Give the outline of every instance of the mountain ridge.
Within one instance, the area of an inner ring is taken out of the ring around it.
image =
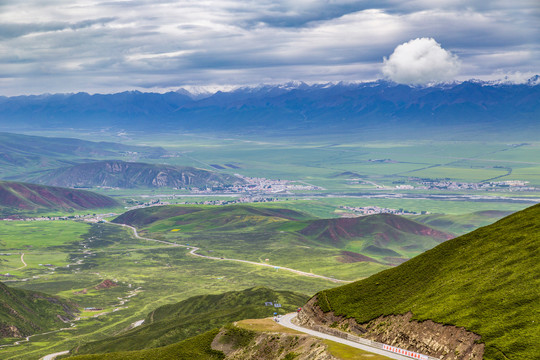
[[[149,188],[162,187],[193,187],[222,186],[245,182],[234,176],[191,167],[184,167],[160,164],[151,164],[139,162],[128,162],[120,160],[101,160],[103,161],[88,162],[26,175],[25,180],[44,185],[68,187],[108,187],[131,188],[145,187]]]
[[[282,133],[289,131],[316,132],[324,128],[328,132],[343,132],[343,127],[373,131],[383,130],[389,132],[394,128],[430,131],[440,127],[459,128],[466,134],[469,128],[482,127],[495,132],[503,128],[511,131],[510,122],[526,130],[537,129],[536,119],[540,116],[540,105],[537,100],[540,95],[540,87],[535,81],[528,84],[496,84],[474,81],[427,87],[415,87],[380,81],[354,84],[302,84],[295,86],[270,85],[253,88],[241,88],[226,92],[219,91],[205,98],[193,98],[184,94],[170,92],[166,94],[130,92],[111,94],[63,94],[36,96],[23,96],[0,99],[0,127],[17,119],[19,128],[37,127],[110,128],[159,132],[166,132],[174,129],[182,131],[253,131],[258,130]]]

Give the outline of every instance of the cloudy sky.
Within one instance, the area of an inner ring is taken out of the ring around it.
[[[252,85],[262,83],[278,83],[294,80],[310,82],[343,81],[366,81],[385,77],[398,82],[417,84],[468,78],[492,79],[504,77],[518,81],[540,72],[540,2],[536,0],[377,0],[109,0],[0,0],[0,95],[31,94],[80,91],[105,93],[136,89],[146,91],[164,91],[181,87]]]

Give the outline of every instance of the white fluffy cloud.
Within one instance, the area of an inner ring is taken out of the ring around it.
[[[444,49],[432,38],[417,38],[397,46],[389,58],[384,58],[382,71],[385,76],[398,83],[409,84],[422,84],[442,82],[454,79],[459,72],[460,68],[460,62],[457,56]]]

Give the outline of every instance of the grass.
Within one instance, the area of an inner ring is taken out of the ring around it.
[[[60,245],[39,249],[38,254],[47,258],[47,251],[65,255],[70,263],[83,258],[83,263],[77,266],[57,267],[52,275],[50,269],[43,267],[23,269],[15,279],[29,278],[31,280],[10,282],[10,286],[67,297],[81,307],[97,307],[107,310],[120,308],[120,310],[97,317],[90,316],[76,322],[76,327],[69,331],[33,337],[30,342],[0,350],[0,357],[7,359],[35,359],[47,354],[67,350],[86,343],[118,334],[126,329],[131,323],[143,319],[152,311],[160,306],[178,302],[197,295],[222,293],[227,291],[243,289],[261,285],[276,289],[293,290],[306,295],[336,285],[329,281],[304,277],[245,264],[211,261],[186,255],[186,249],[157,244],[133,238],[131,231],[111,224],[95,224],[75,243],[64,242]],[[120,285],[110,289],[96,291],[94,287],[105,279],[113,279]],[[133,290],[140,287],[140,291],[123,305],[119,306],[120,298],[126,299]],[[86,288],[88,294],[74,294]],[[83,250],[89,251],[92,255],[83,255]]]
[[[0,282],[0,305],[3,310],[0,314],[0,329],[4,338],[10,335],[17,338],[17,334],[21,337],[30,335],[38,331],[42,332],[60,328],[65,325],[56,315],[60,315],[66,318],[73,318],[77,311],[75,305],[64,299],[58,298],[54,298],[48,295],[33,291],[28,291],[12,288]],[[5,342],[5,339],[0,339],[0,342]]]
[[[220,330],[216,329],[181,342],[160,348],[137,351],[130,351],[107,354],[107,360],[144,360],[155,359],[170,360],[183,360],[204,359],[211,360],[224,359],[225,357],[222,352],[211,349],[211,342]],[[104,358],[102,354],[96,355],[80,355],[69,358],[75,360],[96,360]]]
[[[214,328],[218,328],[232,322],[247,318],[265,317],[270,316],[275,312],[282,314],[293,311],[307,301],[308,296],[291,292],[275,291],[260,286],[242,291],[236,291],[213,295],[202,295],[193,297],[175,304],[164,305],[147,314],[144,325],[126,333],[100,341],[89,343],[77,348],[73,352],[82,354],[95,353],[102,353],[160,347],[178,342]],[[266,302],[278,302],[282,307],[265,306]]]
[[[407,259],[438,244],[447,237],[434,238],[438,235],[423,235],[428,229],[410,220],[389,215],[384,215],[351,219],[336,219],[324,220],[310,219],[307,215],[296,210],[269,206],[229,205],[231,206],[169,206],[131,211],[117,218],[115,222],[132,224],[142,226],[142,233],[149,237],[162,239],[183,244],[191,244],[201,248],[200,254],[217,257],[241,259],[297,269],[302,271],[349,280],[354,280],[368,276],[391,266],[401,258]],[[350,251],[369,255],[374,261],[348,259],[343,261],[343,251]],[[386,252],[368,252],[371,245],[390,250]]]
[[[80,240],[80,237],[89,230],[90,225],[82,222],[66,221],[31,221],[27,222],[21,221],[0,221],[0,248],[2,251],[15,250],[38,249],[53,247]]]
[[[540,328],[535,322],[535,314],[539,313],[538,276],[539,268],[540,222],[540,204],[512,215],[494,224],[444,243],[396,268],[384,271],[364,280],[334,289],[326,290],[318,294],[318,305],[325,311],[333,311],[338,315],[353,317],[361,324],[383,315],[402,314],[411,311],[418,321],[430,319],[436,322],[461,326],[481,336],[486,345],[484,359],[516,358],[533,359],[536,353],[535,339],[540,338]]]
[[[416,220],[427,225],[447,231],[457,235],[465,234],[479,227],[486,226],[491,224],[505,216],[510,215],[511,211],[479,211],[467,214],[459,215],[436,214],[424,215],[413,218]]]

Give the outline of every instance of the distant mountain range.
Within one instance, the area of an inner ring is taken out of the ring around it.
[[[115,129],[140,130],[157,133],[171,131],[205,131],[250,132],[298,133],[342,132],[346,129],[364,130],[358,134],[377,132],[403,134],[404,129],[418,135],[441,128],[460,129],[460,135],[478,130],[499,132],[503,129],[526,134],[539,129],[540,107],[540,86],[537,76],[524,85],[471,81],[427,87],[413,87],[386,82],[322,84],[310,85],[299,83],[242,88],[228,92],[218,92],[204,98],[191,96],[183,91],[162,94],[131,92],[103,95],[90,95],[85,93],[30,96],[0,97],[0,128],[18,130],[42,128]]]
[[[37,172],[27,175],[25,180],[34,183],[66,187],[107,187],[130,188],[156,188],[160,187],[189,188],[193,187],[202,188],[244,183],[243,180],[234,176],[191,167],[182,167],[159,164],[160,165],[135,162],[128,162],[117,160],[105,160],[74,165],[51,170]]]

